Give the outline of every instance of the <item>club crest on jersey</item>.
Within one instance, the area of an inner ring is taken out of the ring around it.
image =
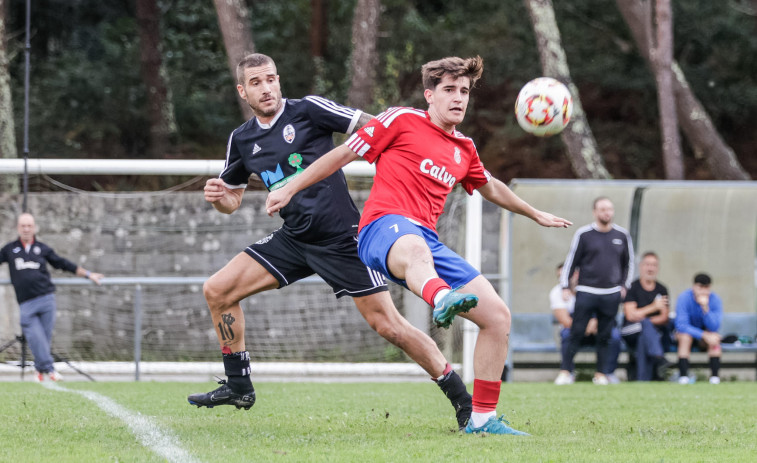
[[[284,127],[283,132],[283,137],[286,142],[291,144],[294,141],[295,137],[295,131],[294,127],[290,124],[289,124]]]
[[[35,246],[32,250],[34,254],[39,255],[41,253],[41,249],[37,246]]]
[[[456,178],[446,170],[446,166],[436,166],[431,159],[424,159],[420,164],[420,171],[425,174],[429,175],[452,187],[456,184]]]
[[[454,159],[457,164],[460,164],[461,162],[461,152],[459,148],[455,146],[454,151]]]
[[[373,127],[368,127],[364,129],[364,132],[370,136],[371,137],[375,136],[374,135],[374,132],[375,128]]]
[[[276,182],[282,179],[284,176],[281,166],[277,164],[275,171],[271,171],[267,170],[261,172],[260,177],[263,181],[267,188]]]

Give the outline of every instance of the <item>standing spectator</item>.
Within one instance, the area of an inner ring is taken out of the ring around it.
[[[720,358],[722,354],[720,342],[721,338],[717,331],[720,327],[723,310],[721,298],[715,293],[711,291],[711,277],[704,273],[695,274],[693,287],[680,294],[677,300],[675,326],[677,331],[679,368],[680,372],[679,384],[692,384],[696,377],[689,377],[689,359],[692,346],[695,339],[701,349],[707,351],[711,373],[709,380],[710,384],[720,384],[719,376]]]
[[[610,341],[619,306],[633,274],[633,248],[630,236],[625,229],[614,224],[614,205],[608,197],[598,197],[593,204],[594,223],[582,227],[576,231],[561,275],[560,282],[567,299],[571,291],[569,281],[575,270],[580,269],[576,291],[575,309],[570,335],[567,361],[571,363],[580,346],[590,320],[595,316],[597,320],[597,366],[593,381],[597,385],[606,385],[610,383],[613,363]]]
[[[54,370],[54,361],[51,352],[51,341],[56,315],[55,287],[47,267],[47,263],[57,269],[64,270],[94,281],[98,286],[103,275],[91,272],[56,254],[54,250],[45,244],[36,240],[36,224],[33,216],[26,212],[19,216],[17,224],[18,239],[8,243],[0,250],[0,264],[6,261],[9,265],[11,282],[14,288],[19,306],[22,331],[32,351],[37,374],[35,380],[42,382],[46,373],[51,381],[60,381],[63,377]]]
[[[268,214],[273,213],[286,206],[294,194],[360,157],[376,165],[376,176],[359,224],[358,241],[359,256],[366,265],[407,288],[434,308],[432,315],[437,326],[447,327],[458,313],[480,327],[474,353],[474,375],[471,418],[465,429],[465,433],[526,434],[509,427],[503,417],[497,418],[496,411],[501,390],[501,376],[507,353],[511,319],[509,308],[479,271],[440,241],[435,229],[447,197],[458,182],[470,195],[476,190],[486,199],[503,208],[525,216],[546,227],[568,227],[571,222],[534,208],[520,198],[484,168],[472,140],[457,131],[456,126],[463,121],[472,89],[483,72],[483,61],[479,56],[472,58],[449,57],[423,64],[422,75],[427,111],[410,108],[390,108],[352,135],[346,143],[324,155],[286,186],[270,193],[266,202]]]
[[[636,380],[641,381],[648,381],[654,379],[663,379],[665,370],[668,366],[664,353],[662,339],[666,334],[669,316],[668,289],[656,280],[659,269],[659,257],[653,252],[645,252],[642,257],[639,268],[640,272],[639,278],[633,282],[625,297],[624,304],[624,322],[621,331],[624,340],[635,358],[636,364]]]
[[[561,354],[561,369],[555,381],[555,385],[566,385],[575,383],[574,370],[575,366],[569,355],[569,342],[575,302],[574,285],[578,271],[571,280],[571,291],[565,300],[566,293],[562,291],[562,286],[558,283],[551,290],[549,294],[550,304],[554,318],[560,324]],[[613,371],[617,368],[617,360],[620,352],[621,338],[618,328],[613,328],[610,343],[610,357],[611,365],[608,370]],[[597,319],[594,317],[590,319],[581,342],[581,346],[596,346]],[[619,382],[614,374],[610,373],[607,378],[611,382]],[[557,268],[557,276],[559,280],[563,266],[562,262]]]

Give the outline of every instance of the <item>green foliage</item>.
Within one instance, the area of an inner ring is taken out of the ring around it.
[[[500,177],[572,176],[560,144],[528,136],[516,126],[511,109],[520,86],[541,73],[534,33],[523,0],[382,0],[374,105],[365,109],[375,114],[390,106],[405,105],[425,108],[420,81],[421,64],[448,55],[469,56],[479,54],[485,59],[485,69],[461,130],[475,139],[486,164]],[[139,46],[134,7],[132,2],[103,2],[95,0],[40,0],[32,2],[30,147],[33,155],[91,157],[142,157],[149,129],[144,88],[139,71]],[[614,2],[599,0],[553,2],[570,70],[599,146],[615,178],[658,178],[662,176],[655,83],[651,73],[642,59]],[[757,116],[757,21],[728,3],[704,0],[674,0],[674,54],[695,93],[748,170],[749,150],[757,141],[753,122]],[[177,157],[218,156],[230,131],[241,123],[233,78],[230,74],[213,3],[187,0],[159,0],[163,63],[179,129]],[[261,0],[248,2],[251,28],[257,51],[271,55],[277,61],[285,96],[296,99],[313,92],[345,102],[350,83],[351,24],[356,0],[328,2],[326,51],[321,59],[310,56],[310,0]],[[8,30],[14,104],[19,147],[22,141],[24,59],[23,52],[24,0],[11,0]]]
[[[98,392],[153,423],[201,462],[247,461],[352,461],[427,462],[431,460],[497,462],[577,461],[586,462],[629,461],[750,461],[757,450],[753,382],[683,385],[672,383],[628,383],[604,388],[584,383],[559,388],[551,384],[520,383],[503,385],[499,409],[515,427],[533,434],[529,437],[465,435],[457,432],[452,408],[437,386],[429,381],[421,383],[328,383],[256,383],[257,401],[251,411],[237,411],[231,407],[195,408],[186,403],[187,394],[213,389],[216,383],[64,383],[66,389]],[[133,437],[125,422],[106,414],[88,399],[72,392],[48,390],[30,383],[5,383],[5,402],[0,412],[3,422],[0,461],[76,462],[83,461],[163,461]]]

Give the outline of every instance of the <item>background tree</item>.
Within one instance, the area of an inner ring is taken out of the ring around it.
[[[249,21],[249,13],[244,0],[214,0],[218,21],[226,51],[228,66],[235,85],[237,81],[236,72],[237,65],[245,55],[255,52],[255,48]],[[252,111],[247,103],[240,98],[236,98],[244,120],[252,118]]]
[[[352,53],[350,63],[351,84],[348,94],[348,104],[358,108],[367,109],[373,101],[373,94],[375,78],[375,66],[378,61],[377,48],[381,0],[358,0],[352,24]]]
[[[654,26],[654,45],[651,49],[651,60],[657,84],[657,96],[662,136],[662,149],[666,178],[672,180],[684,180],[684,169],[678,129],[674,88],[672,83],[673,77],[672,73],[673,37],[672,14],[670,0],[655,0],[654,21],[650,21]]]
[[[716,129],[706,110],[693,93],[689,84],[682,70],[674,59],[671,65],[675,77],[672,81],[680,126],[698,157],[702,157],[706,159],[713,175],[718,179],[741,180],[746,180],[750,178],[739,162],[734,152],[724,141]],[[646,0],[616,0],[616,4],[626,21],[641,54],[650,66],[652,63],[652,47],[649,39],[652,26],[648,18]]]
[[[567,152],[574,171],[579,178],[607,179],[611,177],[597,148],[597,145],[582,106],[578,90],[572,82],[566,56],[560,40],[560,34],[551,0],[525,0],[525,5],[528,10],[535,34],[544,75],[553,77],[566,84],[572,93],[574,106],[571,124],[563,131],[561,136],[567,148]]]
[[[176,134],[176,124],[171,94],[165,81],[166,75],[161,54],[159,11],[156,0],[136,0],[136,16],[139,33],[140,47],[140,73],[146,89],[147,111],[150,123],[150,134],[147,152],[150,157],[157,158],[165,157],[171,147],[171,140]]]
[[[314,69],[314,73],[312,77],[312,82],[311,93],[316,94],[320,94],[324,92],[326,86],[324,81],[325,63],[326,53],[328,46],[329,39],[328,14],[329,4],[328,0],[310,0],[311,13],[310,32],[310,54]]]
[[[485,67],[460,130],[474,139],[486,167],[500,178],[576,178],[562,137],[536,138],[518,127],[512,109],[520,86],[545,72],[538,61],[539,48],[524,0],[381,0],[372,105],[366,109],[372,112],[395,105],[424,107],[419,71],[422,63],[451,54],[484,57]],[[148,90],[140,71],[140,44],[135,1],[105,2],[98,0],[35,0],[31,2],[33,23],[30,107],[30,151],[34,156],[89,158],[146,158],[151,120],[148,111]],[[634,46],[635,39],[616,4],[602,0],[552,2],[571,79],[580,92],[581,103],[606,170],[615,178],[665,179],[655,78],[647,57]],[[757,23],[749,8],[751,0],[671,2],[675,32],[673,76],[686,74],[685,86],[675,79],[678,120],[685,138],[682,148],[687,179],[731,178],[716,174],[708,162],[709,146],[692,142],[692,136],[708,136],[708,132],[683,116],[703,114],[745,170],[757,176],[757,157],[751,156],[757,143]],[[190,0],[156,0],[161,8],[160,35],[167,88],[172,94],[178,135],[173,150],[176,157],[218,159],[222,157],[229,132],[240,125],[240,107],[215,4]],[[322,10],[329,32],[324,35],[322,68],[317,71],[310,51],[313,0],[240,0],[250,12],[244,23],[254,34],[255,48],[275,58],[281,75],[284,95],[295,99],[314,91],[336,101],[348,101],[351,84],[352,28],[358,0],[324,2]],[[19,50],[23,50],[24,0],[2,0],[9,5],[6,29],[17,153],[20,149],[24,68]],[[73,176],[61,181],[86,189],[126,190],[151,187],[145,178],[118,176],[92,179]],[[687,91],[699,106],[684,107],[678,91]],[[161,187],[175,186],[176,179],[159,177]]]
[[[10,86],[10,79],[8,53],[6,47],[6,21],[8,4],[6,0],[0,0],[0,157],[7,158],[17,158],[17,153],[12,100]],[[6,175],[0,177],[0,191],[4,191],[12,193],[17,193],[19,189],[18,177],[14,176]]]

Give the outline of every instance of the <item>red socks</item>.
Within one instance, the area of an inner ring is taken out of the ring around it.
[[[495,411],[498,403],[501,386],[501,380],[495,381],[487,381],[478,379],[474,379],[472,402],[472,409],[474,413],[487,413]]]
[[[440,290],[447,289],[452,289],[443,279],[436,277],[438,278],[431,278],[425,282],[422,288],[422,297],[424,301],[428,303],[431,307],[435,307],[434,300],[435,296]]]

